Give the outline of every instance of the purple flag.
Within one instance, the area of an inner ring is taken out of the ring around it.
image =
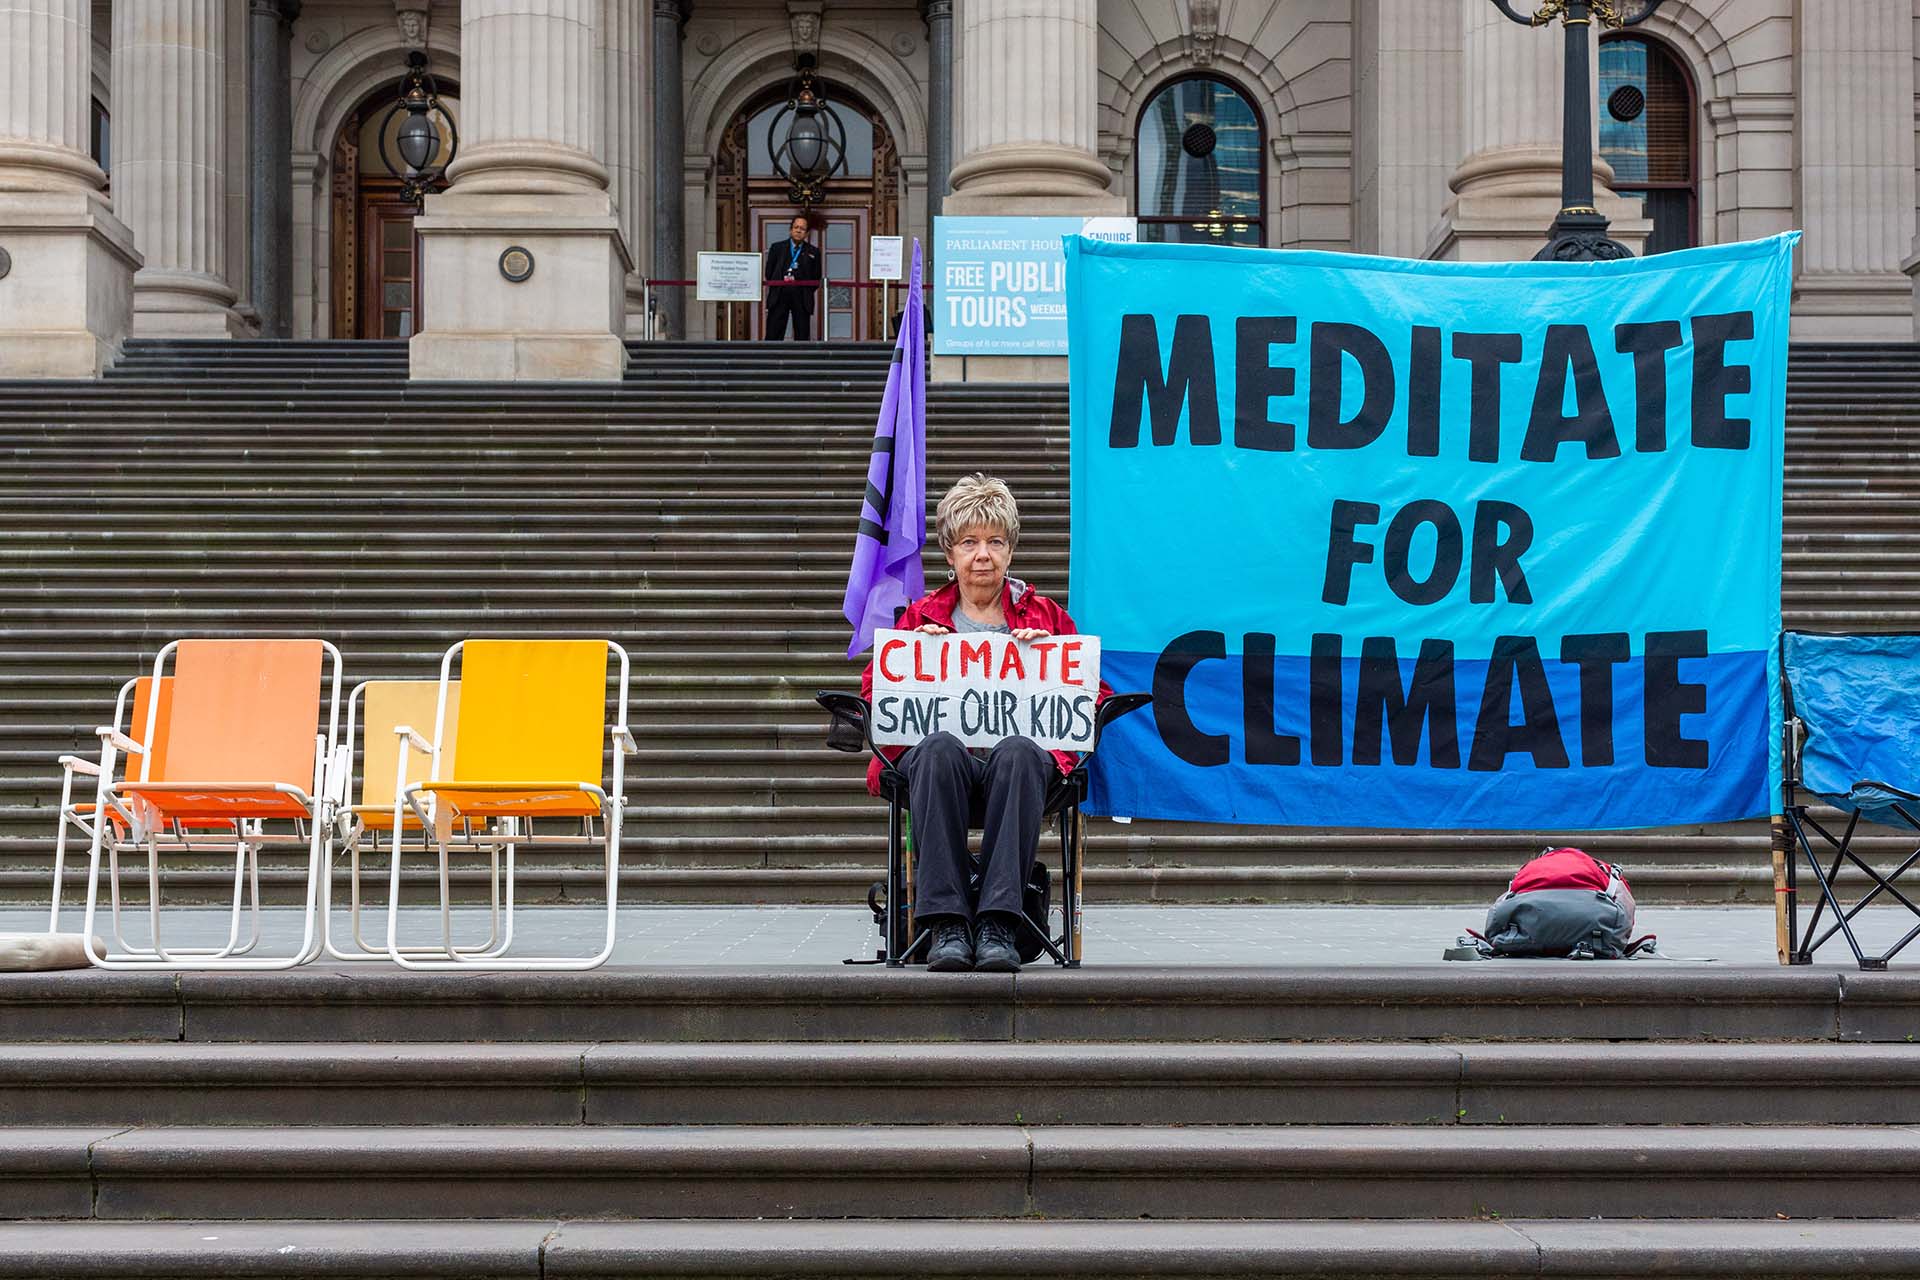
[[[925,541],[925,349],[921,246],[916,237],[905,308],[875,434],[843,611],[854,630],[847,656],[854,657],[870,646],[876,629],[892,626],[897,609],[925,594],[921,554]]]

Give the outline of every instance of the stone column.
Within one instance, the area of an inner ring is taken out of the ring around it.
[[[1914,139],[1914,12],[1911,0],[1803,0],[1798,6],[1799,189],[1805,238],[1800,248],[1792,335],[1797,339],[1903,341],[1914,338],[1914,288],[1901,268],[1914,244],[1915,172]]]
[[[291,97],[289,57],[290,26],[300,13],[300,0],[250,0],[249,41],[250,63],[249,92],[249,180],[252,197],[250,272],[250,292],[264,338],[288,338],[292,331]]]
[[[1448,179],[1461,151],[1461,21],[1448,5],[1406,4],[1398,0],[1360,0],[1355,9],[1353,74],[1355,103],[1354,248],[1362,252],[1415,258],[1424,256],[1449,194]]]
[[[102,191],[104,176],[89,156],[92,34],[90,0],[0,0],[0,378],[91,378],[113,360],[130,321],[132,273],[140,264],[131,233],[114,215]]]
[[[498,380],[619,379],[625,367],[625,278],[631,262],[608,190],[600,112],[602,70],[598,59],[600,0],[462,0],[461,14],[463,138],[460,151],[449,169],[451,188],[429,198],[415,225],[421,240],[424,329],[410,340],[412,378]]]
[[[1461,22],[1462,158],[1448,182],[1454,194],[1429,242],[1429,256],[1456,260],[1497,261],[1529,259],[1545,245],[1547,230],[1560,208],[1561,139],[1564,74],[1564,40],[1560,25],[1528,29],[1506,19],[1489,0],[1456,0]],[[1595,156],[1596,207],[1612,220],[1611,237],[1639,253],[1650,228],[1637,201],[1625,201],[1611,194],[1611,169]],[[1588,41],[1588,57],[1597,63],[1596,41]]]
[[[1109,191],[1111,172],[1097,155],[1097,0],[966,0],[960,15],[962,54],[961,158],[951,169],[952,190],[943,208],[949,214],[1124,214],[1126,199]]]
[[[652,101],[653,121],[652,260],[648,273],[653,278],[684,279],[685,218],[683,210],[684,130],[682,31],[692,9],[687,0],[652,0]],[[665,336],[676,339],[686,337],[686,290],[670,287],[657,295],[658,314]]]
[[[951,190],[944,198],[942,212],[952,216],[1007,214],[1071,216],[1120,215],[1126,213],[1127,198],[1108,189],[1113,174],[1097,155],[1097,0],[963,0],[959,16],[959,158],[950,171]],[[931,367],[934,380],[1064,381],[1067,375],[1065,358],[1012,356],[935,356]]]
[[[232,309],[237,296],[227,277],[228,245],[225,97],[228,37],[226,0],[121,0],[113,6],[114,206],[134,234],[146,264],[135,277],[133,332],[138,335],[235,336],[245,331]]]
[[[943,212],[943,202],[948,189],[952,164],[953,73],[954,65],[953,28],[953,0],[921,0],[921,12],[926,25],[929,72],[927,112],[928,142],[927,182],[927,215],[929,219]]]
[[[600,50],[604,72],[603,124],[610,193],[631,257],[639,260],[648,224],[645,188],[646,152],[652,138],[647,123],[645,42],[649,13],[648,0],[604,0]],[[638,331],[641,317],[643,272],[636,269],[628,273],[625,285],[629,333]]]

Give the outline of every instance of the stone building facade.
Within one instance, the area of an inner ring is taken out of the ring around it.
[[[1144,236],[1469,260],[1530,256],[1559,204],[1560,38],[1507,23],[1487,0],[0,0],[0,376],[87,376],[106,364],[122,335],[408,337],[418,377],[617,377],[623,336],[754,337],[753,307],[693,303],[682,286],[700,249],[762,249],[802,205],[812,211],[830,279],[864,278],[869,234],[928,235],[934,213],[1136,213]],[[1865,341],[1915,337],[1918,0],[1668,0],[1648,23],[1595,42],[1600,199],[1619,239],[1655,251],[1805,229],[1794,304],[1796,338]],[[418,52],[459,132],[454,163],[419,208],[384,161],[409,54]],[[844,164],[807,202],[775,172],[776,129],[805,64],[829,109]],[[869,291],[828,289],[829,337],[878,337],[886,322]],[[508,279],[505,250],[522,249],[530,276]]]

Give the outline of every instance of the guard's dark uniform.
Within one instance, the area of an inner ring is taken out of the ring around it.
[[[817,289],[822,278],[820,251],[810,243],[804,241],[797,247],[789,236],[768,249],[765,256],[763,278],[768,283],[767,296],[766,337],[770,340],[783,340],[791,318],[795,340],[808,340]],[[800,282],[813,282],[803,288],[784,284],[789,279]]]

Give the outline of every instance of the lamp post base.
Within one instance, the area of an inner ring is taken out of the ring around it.
[[[1535,261],[1600,261],[1630,258],[1636,256],[1629,247],[1608,237],[1610,221],[1596,210],[1568,210],[1561,211],[1548,231],[1548,244],[1533,256]]]

